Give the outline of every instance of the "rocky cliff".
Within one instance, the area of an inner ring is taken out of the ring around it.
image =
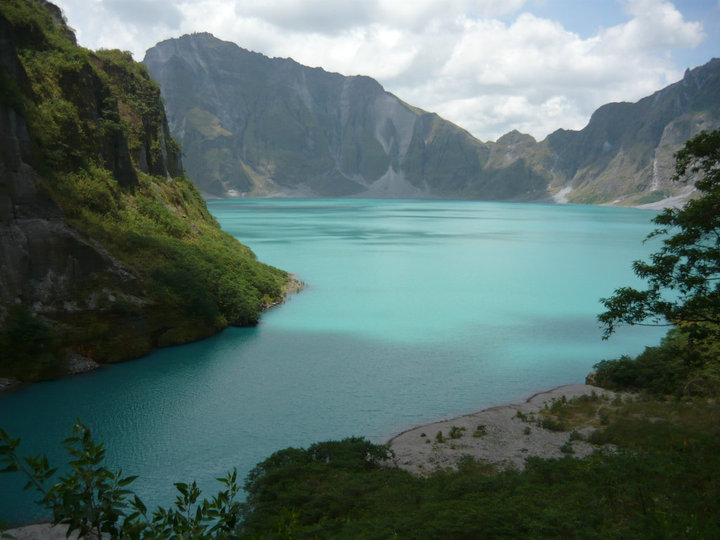
[[[0,259],[0,376],[32,379],[52,377],[94,364],[138,357],[155,347],[197,339],[230,324],[253,324],[265,304],[279,299],[288,274],[258,263],[249,250],[221,231],[192,183],[183,176],[179,147],[170,135],[157,85],[150,80],[145,68],[120,51],[92,52],[78,47],[58,8],[44,1],[11,0],[0,5]]]
[[[204,193],[215,196],[267,195],[298,196],[443,197],[526,199],[543,198],[549,178],[539,176],[522,162],[515,162],[510,175],[488,164],[490,149],[458,126],[405,103],[383,89],[374,79],[361,76],[350,77],[306,67],[288,59],[272,59],[202,33],[164,41],[148,51],[143,62],[162,87],[172,133],[183,143],[187,173]]]
[[[692,186],[673,183],[671,179],[674,172],[674,155],[689,138],[704,130],[710,131],[720,127],[720,59],[714,59],[704,65],[685,72],[683,79],[635,103],[615,103],[607,104],[595,111],[586,127],[578,132],[559,130],[548,136],[533,152],[536,165],[554,175],[550,190],[571,202],[586,203],[610,203],[628,205],[638,205],[664,202],[668,204],[685,199],[692,192]]]
[[[686,73],[683,80],[636,103],[612,103],[597,109],[587,127],[579,131],[559,130],[540,142],[515,131],[493,142],[481,143],[459,127],[401,101],[368,77],[349,77],[305,67],[289,59],[271,59],[203,33],[165,41],[148,50],[144,62],[162,88],[172,133],[182,141],[188,175],[207,196],[314,196],[439,197],[502,200],[541,200],[601,204],[668,204],[686,199],[693,187],[672,184],[673,153],[700,130],[720,127],[720,59]]]

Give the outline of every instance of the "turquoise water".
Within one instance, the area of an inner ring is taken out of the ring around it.
[[[619,286],[634,283],[630,263],[654,248],[641,242],[651,228],[652,213],[631,209],[453,201],[339,200],[287,200],[217,200],[208,204],[224,228],[253,249],[261,260],[294,272],[308,284],[306,290],[265,314],[258,328],[228,330],[209,340],[158,351],[145,358],[69,379],[33,385],[0,398],[0,427],[22,439],[26,454],[45,452],[59,460],[58,448],[79,416],[107,446],[109,463],[141,478],[133,485],[150,504],[170,504],[174,496],[173,482],[195,479],[209,492],[215,488],[213,479],[236,466],[241,475],[278,448],[361,434],[378,443],[413,425],[527,397],[534,392],[563,384],[582,382],[596,361],[642,350],[658,342],[663,330],[633,328],[603,342],[595,317],[601,309],[598,299]],[[33,495],[17,496],[23,483],[6,475],[0,476],[0,520],[18,523],[43,518],[32,504]]]

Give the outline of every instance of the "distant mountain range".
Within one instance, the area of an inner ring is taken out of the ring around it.
[[[684,79],[636,103],[612,103],[599,108],[581,131],[557,130],[541,142],[514,130],[494,142],[481,142],[457,125],[401,101],[370,77],[342,75],[300,65],[291,59],[269,58],[203,32],[165,41],[148,50],[144,62],[153,78],[160,83],[172,135],[182,143],[186,172],[206,196],[420,197],[635,205],[652,204],[662,206],[687,199],[693,187],[672,184],[673,154],[686,140],[702,130],[720,128],[720,58],[685,73]]]

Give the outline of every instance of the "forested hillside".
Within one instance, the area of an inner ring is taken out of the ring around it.
[[[90,51],[78,46],[59,9],[50,3],[30,0],[6,0],[0,6],[0,316],[0,376],[23,379],[45,378],[142,355],[156,347],[190,341],[216,332],[226,326],[254,324],[265,306],[281,299],[288,274],[257,262],[253,253],[221,230],[194,185],[183,174],[180,147],[170,135],[158,88],[142,65],[133,61],[129,53],[113,50]]]

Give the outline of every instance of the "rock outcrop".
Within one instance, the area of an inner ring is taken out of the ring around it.
[[[230,324],[254,324],[263,306],[279,299],[288,274],[258,263],[252,252],[221,231],[194,186],[183,176],[180,148],[171,136],[157,87],[144,68],[121,51],[88,51],[78,47],[58,8],[46,2],[30,0],[1,4],[0,15],[0,375],[32,380],[91,369],[98,362],[112,362],[140,356],[153,348],[204,337]]]
[[[720,128],[720,59],[714,59],[704,65],[687,71],[683,79],[635,103],[613,103],[602,106],[592,116],[587,126],[579,131],[558,130],[547,137],[534,152],[534,162],[555,176],[549,189],[554,193],[564,189],[566,198],[571,202],[634,205],[671,203],[673,198],[684,199],[691,193],[692,186],[678,185],[672,181],[674,170],[674,155],[686,141],[702,131],[709,131]]]
[[[348,77],[306,67],[289,59],[269,58],[201,33],[164,41],[147,51],[144,61],[153,77],[160,83],[168,112],[171,131],[183,144],[188,175],[206,195],[218,197],[251,196],[307,196],[430,197],[498,200],[547,201],[598,204],[659,205],[683,202],[694,188],[673,183],[673,153],[700,130],[720,128],[720,59],[687,72],[682,80],[636,103],[612,103],[599,108],[581,131],[558,130],[540,142],[514,131],[493,142],[480,142],[460,127],[401,101],[367,76]]]
[[[205,194],[213,196],[325,196],[498,198],[528,200],[546,196],[545,187],[549,181],[527,168],[524,163],[514,164],[509,185],[504,181],[508,175],[488,164],[490,149],[461,128],[433,114],[408,105],[382,88],[374,79],[362,76],[348,77],[301,65],[290,59],[272,59],[202,33],[164,41],[147,51],[143,62],[161,86],[172,132],[183,144],[188,175]]]

